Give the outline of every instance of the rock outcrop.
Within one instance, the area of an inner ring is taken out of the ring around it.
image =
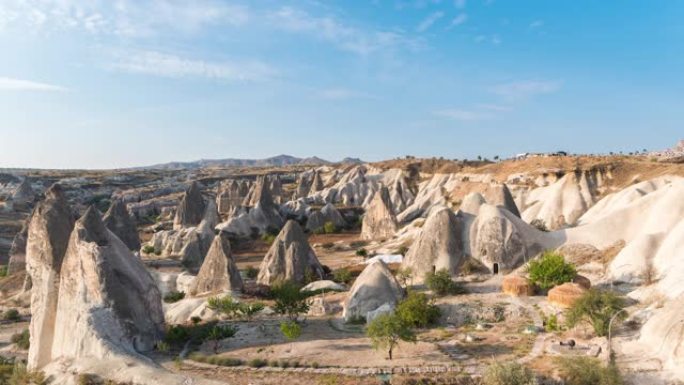
[[[24,178],[20,185],[17,187],[12,195],[11,199],[14,204],[25,204],[33,202],[35,198],[36,194],[32,187],[28,178]]]
[[[114,199],[103,218],[106,227],[111,231],[131,250],[136,250],[140,249],[140,241],[137,229],[135,223],[130,214],[125,204],[120,199]]]
[[[329,203],[319,210],[309,215],[306,225],[307,230],[313,232],[320,231],[324,227],[326,223],[331,223],[337,229],[341,229],[346,226],[346,222],[340,213],[333,204]]]
[[[42,367],[51,361],[60,286],[60,275],[65,254],[74,223],[71,211],[60,185],[53,185],[47,190],[45,199],[36,206],[28,228],[26,255],[27,271],[32,280],[31,301],[31,312],[32,316],[30,327],[31,343],[28,356],[27,366],[33,369]],[[72,326],[64,324],[65,329]]]
[[[463,239],[465,228],[463,219],[456,215],[448,207],[442,207],[431,211],[421,230],[419,237],[410,247],[403,261],[401,266],[411,268],[415,278],[414,282],[422,282],[426,274],[446,268],[451,274],[456,274],[465,258]]]
[[[13,239],[9,252],[9,258],[7,268],[7,274],[10,275],[20,271],[26,270],[26,254],[29,224],[30,224],[31,217],[29,216],[23,224],[19,233],[17,233]]]
[[[197,226],[202,221],[206,208],[206,204],[203,197],[198,183],[193,181],[186,191],[177,208],[174,220],[174,229],[178,229]]]
[[[493,205],[503,208],[507,210],[518,217],[522,216],[521,215],[516,204],[514,199],[511,193],[506,184],[500,183],[502,184],[495,184],[491,185],[486,189],[484,193],[484,197],[487,203]]]
[[[257,280],[257,284],[269,285],[275,282],[287,280],[302,283],[304,282],[307,275],[311,275],[316,279],[321,279],[323,276],[323,270],[303,231],[297,222],[289,220],[274,241],[262,262]]]
[[[479,214],[480,207],[488,202],[485,199],[480,193],[476,192],[472,192],[465,196],[461,204],[459,209],[461,212],[476,216]]]
[[[526,223],[505,209],[489,204],[485,204],[480,207],[478,214],[470,228],[469,234],[470,252],[471,256],[478,260],[487,268],[496,273],[510,271],[549,247],[555,245],[556,240]]]
[[[391,205],[388,188],[383,187],[375,193],[375,194],[363,217],[362,226],[361,237],[368,240],[379,239],[387,239],[392,237],[395,233],[397,229],[397,221],[391,209]]]
[[[59,290],[59,296],[54,327],[54,339],[51,352],[52,358],[71,359],[89,358],[106,359],[110,356],[120,354],[137,357],[138,353],[152,350],[156,342],[163,336],[164,320],[160,293],[154,280],[140,260],[134,256],[120,239],[106,228],[97,210],[91,207],[75,224],[63,262]]]
[[[243,282],[238,269],[232,256],[230,242],[226,233],[220,233],[214,239],[195,280],[192,286],[191,294],[196,295],[229,292],[238,292],[243,290]]]
[[[283,220],[279,212],[278,208],[274,203],[267,184],[262,177],[256,183],[254,197],[255,206],[244,212],[238,215],[234,215],[229,219],[218,226],[218,230],[227,232],[242,237],[248,237],[255,233],[263,233],[270,230],[277,230],[283,227]]]
[[[343,316],[346,322],[361,317],[366,318],[369,312],[373,312],[384,305],[389,305],[390,308],[394,308],[401,299],[404,293],[402,288],[385,263],[379,260],[376,260],[366,266],[354,283],[345,302]]]

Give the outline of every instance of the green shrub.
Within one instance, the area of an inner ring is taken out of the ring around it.
[[[13,334],[11,337],[11,342],[15,344],[19,348],[23,350],[28,350],[30,346],[30,334],[28,329],[24,329],[21,333]]]
[[[266,360],[258,358],[255,358],[248,361],[247,365],[254,368],[259,368],[267,366],[268,362]]]
[[[293,321],[280,322],[280,329],[283,335],[289,340],[294,340],[300,337],[302,332],[301,327],[299,324]]]
[[[261,240],[270,245],[274,242],[277,236],[277,235],[266,233],[261,236]]]
[[[21,317],[19,313],[16,309],[10,309],[5,312],[4,312],[2,316],[5,321],[17,322],[21,320]]]
[[[248,320],[251,320],[253,317],[255,315],[264,309],[265,307],[264,303],[260,302],[254,302],[252,303],[240,303],[238,306],[238,310],[240,314]]]
[[[361,248],[357,250],[356,250],[355,254],[358,256],[364,257],[364,258],[368,256],[368,253],[366,249],[365,248]]]
[[[425,294],[411,291],[406,298],[397,305],[395,312],[402,320],[415,327],[424,327],[436,323],[441,315],[440,309]]]
[[[464,288],[459,284],[452,280],[451,275],[447,269],[441,269],[434,273],[428,273],[425,278],[425,283],[428,288],[436,294],[442,296],[450,294],[461,294],[465,292]]]
[[[166,294],[163,299],[165,303],[174,303],[184,299],[185,295],[185,292],[171,291]]]
[[[408,247],[403,245],[398,248],[398,249],[394,251],[394,254],[401,255],[405,255],[408,251]]]
[[[535,285],[545,291],[553,287],[573,280],[577,274],[575,266],[570,263],[566,263],[564,257],[557,253],[548,251],[543,253],[540,258],[530,261],[527,268],[530,283]]]
[[[199,324],[202,320],[202,318],[198,316],[192,316],[191,319],[192,324],[195,325]]]
[[[487,367],[482,378],[482,385],[536,385],[537,382],[533,372],[529,369],[516,362],[501,363],[495,362]]]
[[[249,279],[256,279],[258,275],[259,271],[258,269],[252,266],[250,266],[245,269],[245,276]]]
[[[6,277],[8,274],[8,266],[4,265],[3,265],[1,266],[0,267],[0,277]]]
[[[408,267],[404,267],[404,268],[399,269],[396,274],[396,277],[402,286],[406,287],[411,281],[412,283],[413,276],[413,272],[412,268]]]
[[[333,278],[335,282],[337,282],[347,284],[352,281],[352,275],[351,273],[348,269],[344,268],[340,268],[342,269],[335,270],[333,274]]]
[[[334,224],[333,222],[326,222],[323,227],[325,233],[328,234],[336,233],[338,230]]]
[[[554,332],[559,330],[558,320],[556,314],[551,314],[551,315],[545,318],[545,330],[548,332]]]
[[[155,247],[152,245],[145,245],[144,247],[143,245],[142,252],[145,254],[151,254],[155,253]]]
[[[12,372],[7,381],[8,385],[48,385],[48,380],[45,375],[41,372],[28,370],[24,364],[19,363],[15,363]]]
[[[566,322],[569,327],[573,327],[581,321],[586,320],[591,324],[597,336],[606,336],[608,333],[610,319],[624,308],[624,300],[613,292],[609,291],[604,291],[592,288],[575,302],[567,312]],[[627,316],[624,311],[618,315],[618,318],[623,319]]]
[[[190,331],[187,327],[179,325],[172,325],[167,328],[165,336],[164,341],[172,345],[177,345],[177,346],[185,344],[191,337]]]
[[[306,301],[307,297],[307,293],[301,293],[299,284],[289,281],[285,281],[271,286],[271,294],[275,301],[274,310],[277,314],[286,315],[292,322],[298,318],[299,314],[308,312],[309,306]]]
[[[240,303],[236,301],[230,296],[226,296],[224,297],[212,297],[207,300],[207,306],[209,309],[217,311],[226,315],[232,318],[238,316],[240,311]]]
[[[618,368],[613,364],[604,367],[599,360],[589,357],[567,357],[558,359],[558,365],[560,369],[560,375],[566,385],[622,385],[623,381]]]
[[[170,349],[170,344],[164,341],[160,341],[156,343],[155,348],[157,351],[165,353],[169,351]]]

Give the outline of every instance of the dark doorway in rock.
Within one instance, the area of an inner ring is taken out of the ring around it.
[[[432,273],[435,274],[436,272],[436,267],[434,264],[432,267]]]
[[[498,263],[494,263],[493,266],[492,270],[494,275],[497,275],[499,272],[499,265]]]

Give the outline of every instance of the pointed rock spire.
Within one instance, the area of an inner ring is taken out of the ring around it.
[[[386,239],[393,236],[397,229],[397,220],[392,212],[388,188],[383,185],[375,194],[363,218],[361,236],[364,239],[368,240],[385,238]]]
[[[127,245],[130,250],[136,250],[140,249],[140,240],[136,226],[124,202],[119,199],[114,199],[103,219],[105,226]]]
[[[377,260],[367,265],[355,281],[350,291],[344,306],[343,316],[346,322],[358,317],[366,318],[368,313],[374,311],[387,303],[392,310],[403,296],[403,290],[398,282],[385,263],[380,260]]]
[[[484,194],[484,197],[487,203],[503,208],[509,211],[518,217],[521,216],[517,206],[511,193],[506,184],[500,183],[488,187]]]
[[[288,280],[303,283],[308,273],[320,278],[323,276],[323,272],[322,267],[310,245],[304,233],[297,221],[289,220],[276,238],[262,262],[257,280],[258,284],[269,285],[276,281],[283,280]]]
[[[206,205],[201,193],[199,184],[194,180],[187,190],[178,206],[174,220],[174,229],[197,226],[202,221]]]
[[[199,295],[213,293],[220,293],[230,291],[242,291],[243,287],[243,283],[238,269],[232,256],[228,234],[222,232],[217,236],[214,239],[195,280],[191,292],[195,295]]]
[[[26,252],[27,271],[32,280],[31,303],[31,311],[32,317],[30,326],[31,340],[31,345],[28,356],[28,366],[33,369],[42,367],[50,362],[55,328],[55,321],[59,288],[60,275],[70,235],[74,226],[74,222],[71,210],[67,202],[60,185],[55,184],[46,191],[45,200],[38,203],[32,216],[28,229]]]

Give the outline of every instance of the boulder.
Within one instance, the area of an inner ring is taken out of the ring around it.
[[[549,290],[547,297],[548,301],[562,308],[569,308],[581,297],[588,291],[585,288],[579,284],[575,283],[567,282]]]
[[[137,229],[135,223],[130,214],[124,202],[119,199],[115,199],[110,206],[103,218],[106,227],[116,235],[131,250],[136,250],[140,249],[140,241]]]
[[[31,322],[30,327],[31,343],[28,355],[27,366],[32,369],[39,369],[51,361],[57,311],[58,298],[60,287],[60,275],[64,258],[74,224],[72,213],[60,185],[55,184],[46,191],[45,200],[38,203],[32,216],[28,229],[26,252],[27,271],[32,283],[31,296]],[[72,326],[63,325],[66,329]]]
[[[375,193],[375,194],[363,217],[362,225],[361,238],[368,240],[379,239],[387,239],[392,237],[395,233],[397,229],[397,221],[392,211],[388,189],[383,187]]]
[[[465,196],[460,206],[459,211],[476,216],[478,215],[480,207],[487,202],[481,194],[477,192],[472,192]]]
[[[446,268],[451,274],[456,274],[465,258],[463,239],[463,235],[465,228],[463,220],[447,207],[441,208],[432,210],[424,224],[417,239],[410,247],[402,263],[402,267],[407,267],[411,269],[416,278],[415,282],[422,282],[426,274]]]
[[[202,196],[199,184],[197,182],[193,181],[182,198],[177,208],[174,220],[174,229],[178,229],[197,226],[202,221],[206,208],[206,204]]]
[[[301,289],[302,292],[329,291],[345,291],[347,288],[343,285],[333,281],[329,280],[321,280],[319,281],[315,281],[308,284]]]
[[[238,292],[243,290],[243,282],[238,269],[232,256],[230,244],[227,234],[221,233],[215,237],[201,267],[191,290],[191,294],[198,295],[228,292]]]
[[[257,284],[268,285],[278,281],[288,280],[302,283],[309,274],[319,278],[323,278],[323,270],[302,229],[296,221],[289,220],[276,238],[263,260],[257,279]]]
[[[81,358],[105,359],[112,355],[121,354],[142,358],[138,353],[152,350],[156,342],[163,337],[164,319],[160,292],[154,280],[139,258],[135,257],[121,240],[106,228],[97,210],[91,206],[76,223],[69,240],[62,268],[59,290],[59,297],[54,327],[55,332],[51,358],[68,358],[77,360]]]
[[[343,316],[347,322],[360,317],[366,318],[368,313],[376,310],[387,303],[392,307],[396,306],[403,296],[404,293],[402,288],[385,263],[378,260],[366,266],[354,283],[345,302]]]
[[[512,296],[532,296],[534,291],[532,286],[526,278],[516,275],[511,274],[504,277],[502,284],[502,290],[503,292]]]
[[[324,227],[326,223],[332,223],[337,230],[346,227],[346,222],[340,213],[332,203],[328,203],[320,210],[309,215],[306,226],[307,230],[314,232],[318,231]]]

